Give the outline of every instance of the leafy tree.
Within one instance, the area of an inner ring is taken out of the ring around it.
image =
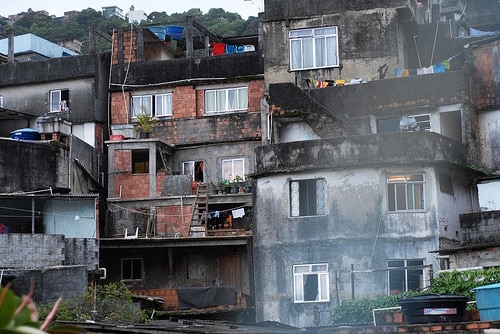
[[[122,29],[128,27],[128,20],[116,16],[106,17],[101,12],[91,8],[88,8],[74,14],[61,18],[46,15],[42,12],[35,12],[30,9],[16,22],[12,26],[15,35],[32,33],[55,43],[65,40],[75,39],[81,41],[88,41],[89,29],[94,28],[104,34],[108,34],[114,29]],[[165,12],[156,11],[149,14],[146,21],[139,23],[143,27],[153,25],[185,25],[187,15],[191,16],[201,24],[214,33],[224,37],[230,37],[257,34],[258,30],[258,18],[252,17],[245,21],[239,14],[228,12],[221,8],[212,8],[205,14],[198,8],[193,8],[182,13],[173,13],[169,15]],[[111,49],[111,44],[105,39],[97,37],[97,51],[99,52]],[[81,50],[84,55],[89,52],[89,43],[84,43]],[[3,28],[9,25],[0,22]]]

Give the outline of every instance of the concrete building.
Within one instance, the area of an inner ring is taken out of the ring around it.
[[[75,56],[77,53],[67,48],[58,45],[33,34],[29,33],[26,34],[13,37],[13,49],[15,60],[19,62],[34,61],[62,57]],[[0,53],[6,56],[9,54],[9,38],[0,39]]]
[[[65,298],[85,293],[88,280],[98,279],[101,274],[99,267],[99,223],[104,217],[106,162],[103,139],[107,136],[107,86],[109,55],[92,54],[87,56],[61,57],[36,61],[10,62],[0,65],[1,78],[0,85],[0,129],[0,173],[2,181],[0,188],[0,267],[2,271],[2,285],[10,280],[16,292],[23,295],[29,291],[30,279],[34,279],[37,288],[36,301],[51,302],[61,296]]]
[[[252,193],[243,189],[254,170],[253,150],[261,144],[260,105],[264,87],[261,54],[256,50],[257,36],[245,41],[225,40],[211,33],[189,17],[185,26],[169,35],[170,26],[120,30],[115,33],[111,73],[111,140],[106,142],[108,149],[108,211],[105,232],[100,239],[101,266],[107,268],[107,282],[123,280],[135,294],[158,297],[163,300],[160,311],[198,313],[210,313],[231,318],[247,318],[253,304],[252,249],[251,225],[252,215]],[[238,190],[232,193],[215,193],[212,184],[218,186],[223,180],[233,183]],[[152,132],[146,134],[137,132],[139,121],[145,115],[153,122]]]
[[[485,166],[498,170],[497,158],[485,160],[494,151],[498,103],[490,101],[484,111],[478,105],[482,98],[495,96],[475,87],[491,76],[491,67],[496,61],[496,40],[488,44],[489,69],[478,66],[481,51],[470,52],[469,28],[481,20],[477,10],[467,9],[462,2],[404,1],[357,1],[341,2],[276,0],[266,2],[263,20],[266,96],[267,109],[263,109],[263,146],[256,148],[256,191],[254,205],[254,271],[257,321],[275,321],[298,327],[331,325],[331,311],[346,299],[398,293],[427,287],[434,272],[453,267],[469,267],[473,261],[452,262],[441,250],[457,247],[461,240],[475,237],[472,232],[481,224],[491,226],[489,233],[495,235],[498,224],[497,213],[486,214],[467,227],[463,215],[479,212],[477,182],[482,173],[470,166]],[[498,79],[490,79],[484,82],[496,92]],[[494,256],[489,258],[488,265],[499,265]],[[498,12],[498,4],[489,3]]]

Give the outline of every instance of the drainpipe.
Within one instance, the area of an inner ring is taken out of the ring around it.
[[[9,30],[8,37],[8,63],[14,63],[14,34],[13,30]]]

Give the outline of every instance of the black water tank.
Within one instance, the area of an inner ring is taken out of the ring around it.
[[[399,301],[403,313],[404,321],[409,324],[423,324],[432,323],[455,322],[464,322],[466,319],[466,308],[469,298],[462,296],[452,295],[427,294],[404,298]]]

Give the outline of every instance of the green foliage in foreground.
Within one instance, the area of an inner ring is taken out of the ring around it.
[[[121,282],[119,283],[113,283],[105,285],[89,286],[87,293],[85,296],[64,300],[60,304],[56,319],[60,321],[79,321],[92,320],[105,323],[133,323],[144,322],[148,319],[145,312],[141,310],[139,306],[133,303],[132,298],[132,294],[128,288]],[[53,305],[44,305],[40,307],[42,314],[47,312]]]
[[[34,291],[34,286],[32,285],[30,292],[27,296],[20,297],[14,294],[8,287],[4,288],[0,288],[0,333],[20,333],[33,334],[56,333],[84,333],[87,331],[74,326],[62,325],[51,326],[51,323],[57,311],[59,302],[56,302],[53,307],[48,313],[44,321],[40,323],[38,316],[37,308],[31,298]]]
[[[414,291],[396,295],[388,295],[375,298],[366,298],[344,301],[341,306],[334,309],[332,313],[333,324],[352,325],[360,325],[371,324],[373,320],[372,310],[376,308],[396,307],[399,306],[398,300],[411,296],[426,294],[454,295],[465,296],[471,300],[475,300],[474,288],[500,282],[500,268],[487,269],[463,271],[456,271],[442,272],[433,279],[432,286],[424,291]],[[468,307],[474,307],[473,305]]]

